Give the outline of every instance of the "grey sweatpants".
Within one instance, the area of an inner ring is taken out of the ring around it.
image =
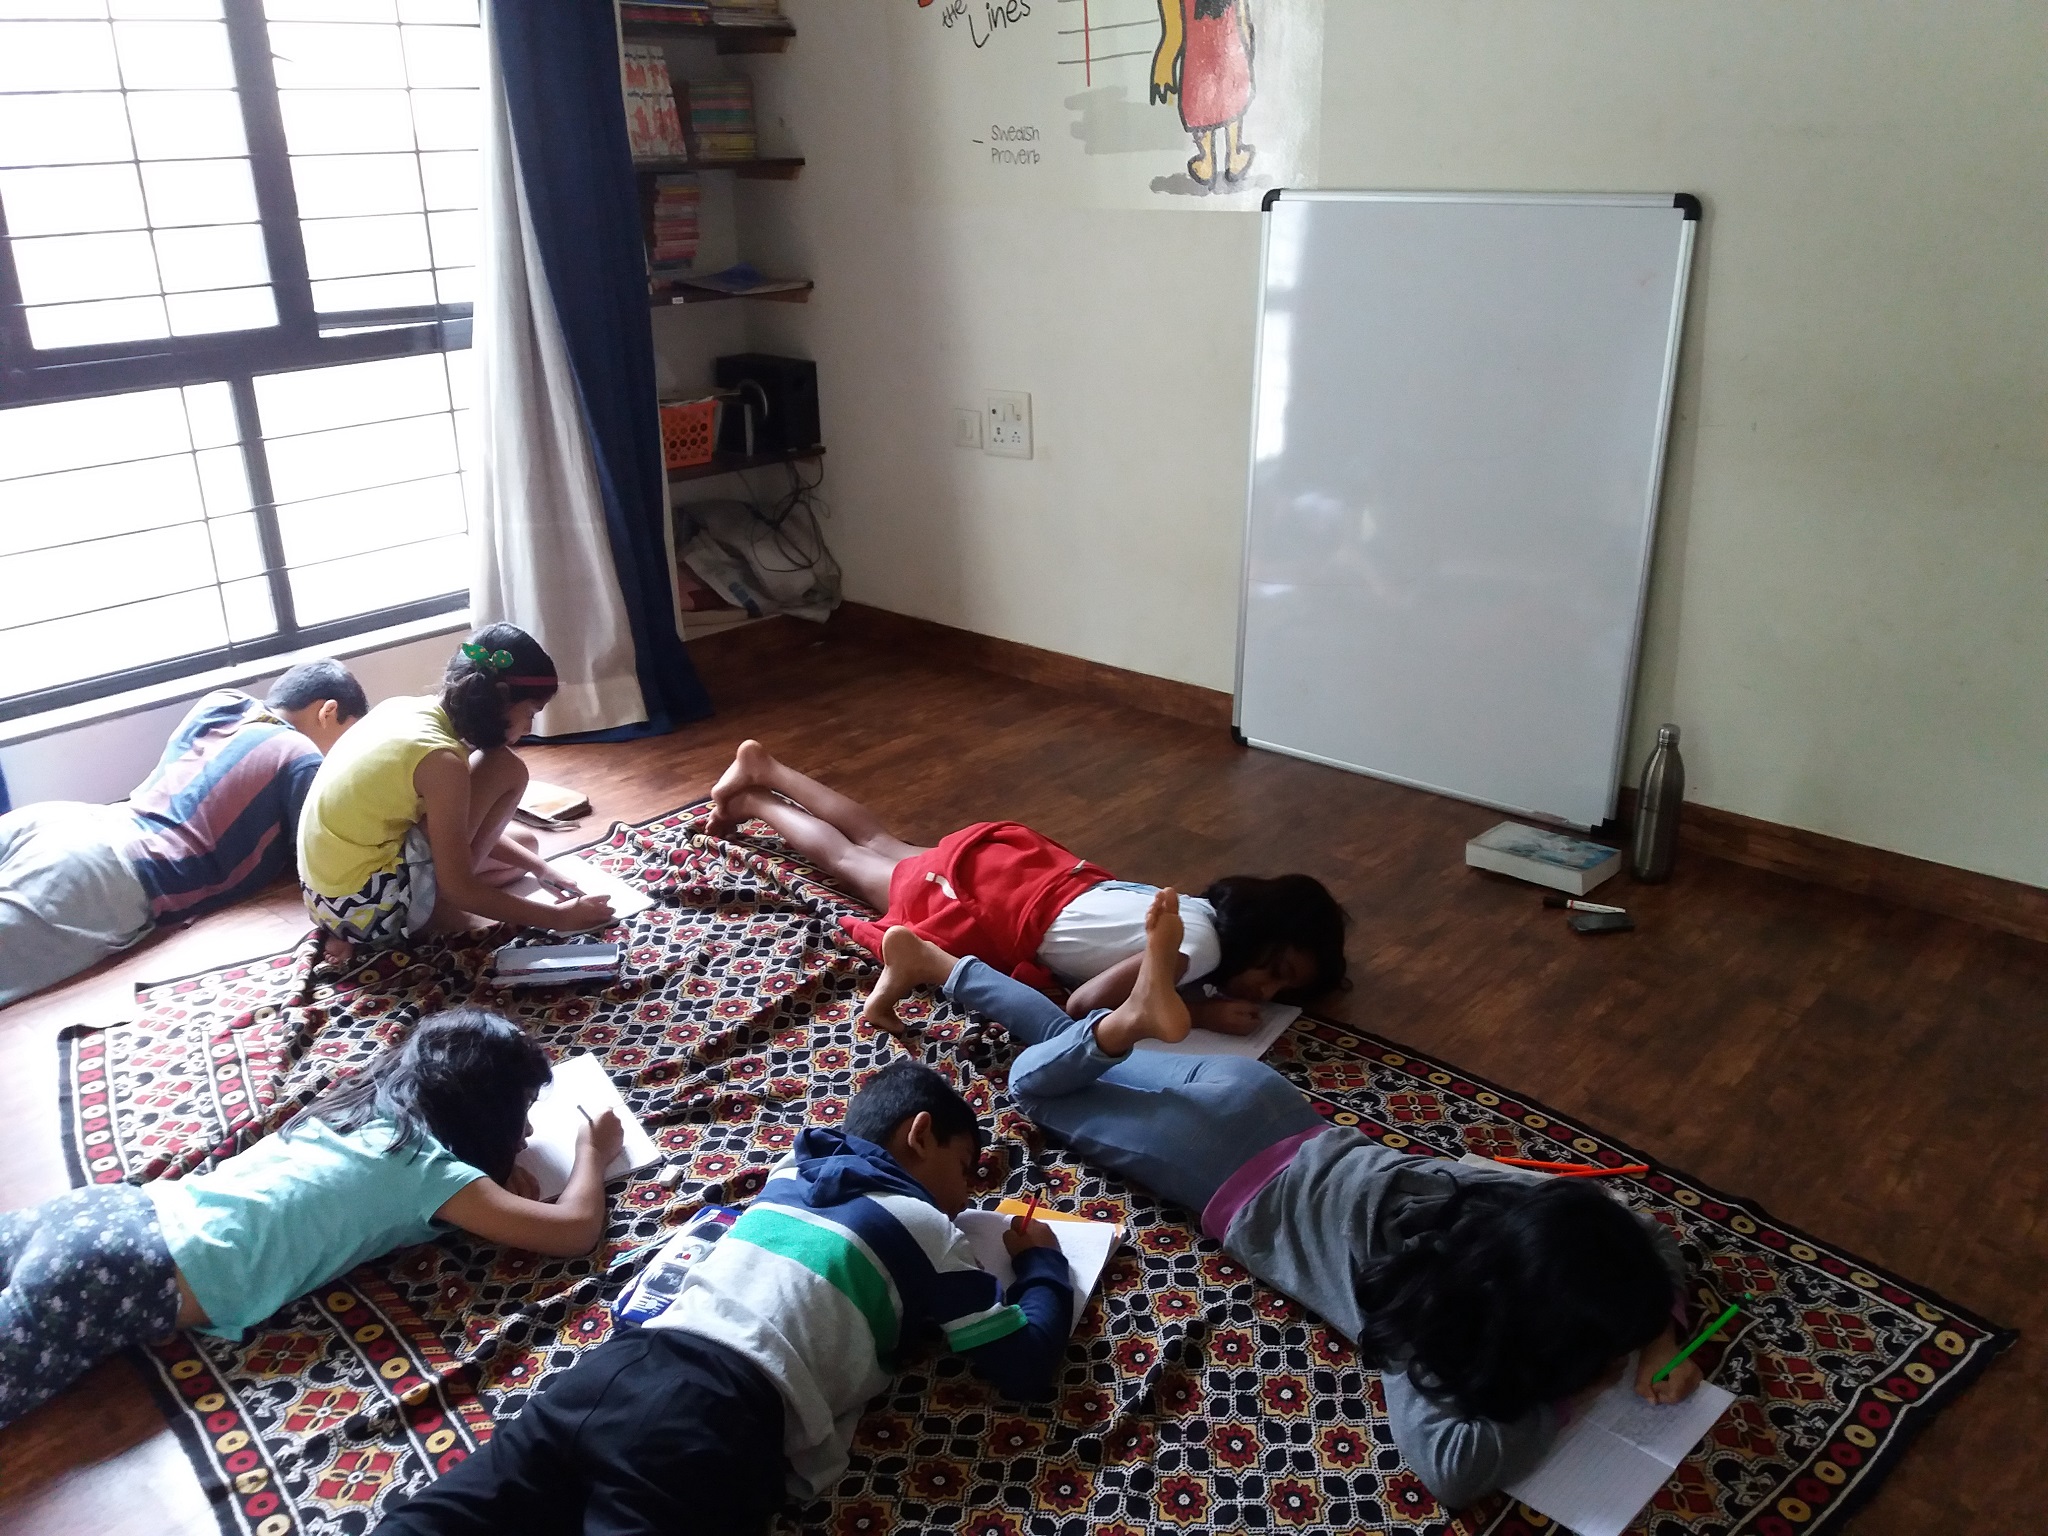
[[[61,981],[140,940],[153,926],[145,892],[117,847],[124,829],[133,829],[115,807],[68,802],[41,802],[0,815],[0,1007]]]

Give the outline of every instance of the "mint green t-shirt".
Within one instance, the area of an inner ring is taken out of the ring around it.
[[[211,1323],[202,1331],[234,1340],[287,1302],[385,1252],[426,1241],[436,1234],[435,1211],[482,1174],[430,1138],[399,1153],[388,1153],[395,1127],[382,1120],[345,1134],[311,1118],[287,1133],[273,1134],[207,1172],[142,1185],[155,1207],[170,1254]]]

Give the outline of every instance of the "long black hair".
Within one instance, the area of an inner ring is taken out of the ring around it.
[[[1344,985],[1347,969],[1344,945],[1348,914],[1321,882],[1308,875],[1298,873],[1269,878],[1239,875],[1220,878],[1200,894],[1215,909],[1222,956],[1210,979],[1221,985],[1246,970],[1275,962],[1281,952],[1291,947],[1312,959],[1316,975],[1308,985],[1284,995],[1287,1001],[1303,1001]]]
[[[330,1089],[285,1127],[286,1134],[310,1116],[345,1134],[384,1119],[397,1128],[387,1153],[417,1152],[430,1137],[457,1158],[504,1184],[524,1139],[527,1114],[535,1095],[551,1076],[551,1063],[538,1045],[509,1020],[477,1008],[463,1006],[425,1019],[401,1045],[385,1054],[373,1066]]]
[[[1582,1181],[1561,1179],[1540,1183],[1460,1183],[1423,1230],[1408,1234],[1400,1250],[1363,1268],[1358,1295],[1367,1321],[1359,1343],[1369,1359],[1384,1368],[1405,1368],[1415,1387],[1466,1415],[1511,1421],[1540,1403],[1566,1398],[1600,1380],[1618,1358],[1653,1341],[1669,1323],[1674,1283],[1647,1232],[1625,1208]]]
[[[450,659],[444,677],[440,701],[458,737],[474,749],[489,750],[506,744],[509,707],[524,700],[545,704],[559,689],[556,663],[533,637],[512,624],[496,622],[481,630]]]

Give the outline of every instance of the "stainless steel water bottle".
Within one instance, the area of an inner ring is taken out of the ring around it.
[[[1680,731],[1676,725],[1666,724],[1659,727],[1657,743],[1645,766],[1639,788],[1631,848],[1631,873],[1636,881],[1656,884],[1669,878],[1674,862],[1685,779],[1683,762],[1678,749]]]

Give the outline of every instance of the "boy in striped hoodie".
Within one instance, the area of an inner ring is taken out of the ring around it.
[[[812,1498],[830,1490],[844,1471],[855,1425],[866,1403],[885,1387],[906,1337],[933,1324],[1002,1393],[1029,1401],[1048,1398],[1072,1322],[1071,1273],[1045,1224],[1014,1222],[1004,1236],[1016,1273],[1006,1295],[951,1220],[968,1206],[982,1134],[973,1111],[939,1073],[907,1060],[885,1068],[853,1097],[842,1130],[809,1127],[729,1232],[692,1269],[674,1302],[644,1327],[617,1334],[545,1388],[481,1450],[400,1507],[378,1528],[380,1534],[734,1532],[760,1531],[789,1493]]]

